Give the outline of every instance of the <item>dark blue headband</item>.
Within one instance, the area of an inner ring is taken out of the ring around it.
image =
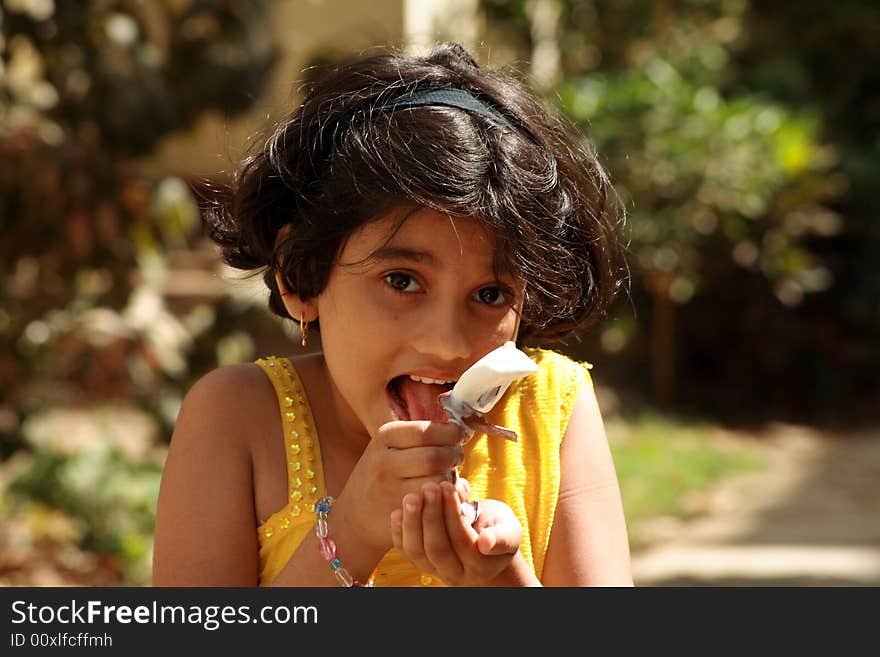
[[[464,90],[453,88],[441,88],[417,91],[409,95],[396,98],[385,102],[373,108],[374,111],[394,111],[398,109],[428,106],[445,106],[452,107],[475,113],[494,120],[505,127],[512,127],[510,122],[500,111],[477,98]]]

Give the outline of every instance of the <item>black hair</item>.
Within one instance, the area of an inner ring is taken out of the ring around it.
[[[288,316],[274,277],[278,268],[288,290],[307,300],[321,293],[347,237],[358,227],[398,207],[428,207],[453,216],[472,217],[496,237],[496,268],[510,273],[526,284],[519,338],[552,343],[585,331],[604,315],[626,277],[620,233],[625,215],[602,167],[586,141],[549,110],[512,74],[481,69],[459,44],[442,44],[425,57],[390,53],[362,57],[331,68],[313,84],[302,104],[276,126],[261,148],[245,160],[233,182],[230,198],[211,212],[211,236],[219,245],[226,263],[238,269],[261,270],[270,292],[270,310],[283,317]],[[487,115],[446,106],[425,106],[377,112],[377,108],[418,91],[440,88],[464,90],[506,119],[507,125]],[[290,225],[286,239],[278,240],[279,230]]]

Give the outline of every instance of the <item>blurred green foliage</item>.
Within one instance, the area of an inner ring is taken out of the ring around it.
[[[151,565],[153,529],[164,451],[156,448],[156,435],[143,436],[134,453],[115,444],[120,436],[130,436],[139,424],[137,416],[121,418],[121,422],[102,427],[101,416],[119,414],[117,409],[91,409],[87,415],[61,411],[47,412],[29,419],[24,432],[34,449],[26,467],[13,479],[9,492],[17,501],[17,508],[36,501],[76,519],[77,534],[74,542],[84,549],[114,557],[118,569],[128,583],[145,583],[149,581]],[[86,425],[79,428],[84,439],[79,443],[68,440],[78,421]],[[40,441],[41,432],[47,440]],[[145,454],[150,447],[153,454]],[[35,424],[46,425],[40,429]]]
[[[16,456],[16,466],[4,505],[12,514],[36,500],[71,516],[82,546],[117,558],[118,576],[133,584],[146,582],[156,499],[164,449],[182,397],[195,378],[218,363],[238,335],[236,324],[250,307],[220,291],[195,291],[188,307],[171,307],[168,300],[174,252],[189,252],[203,233],[197,196],[190,181],[147,173],[139,163],[165,135],[188,127],[209,109],[231,116],[245,110],[259,94],[276,54],[269,35],[265,2],[223,0],[134,3],[6,1],[0,12],[0,162],[0,219],[3,235],[0,245],[0,366],[0,457]]]
[[[778,417],[812,421],[844,421],[875,416],[880,387],[874,373],[880,363],[880,236],[873,193],[880,167],[880,5],[869,0],[829,3],[808,0],[795,6],[753,0],[626,0],[483,0],[489,23],[515,47],[519,62],[538,59],[550,28],[555,32],[558,66],[550,81],[534,80],[594,144],[627,208],[632,291],[601,330],[571,351],[591,358],[619,384],[635,384],[657,402],[697,409],[732,420]],[[548,29],[547,16],[557,17]]]

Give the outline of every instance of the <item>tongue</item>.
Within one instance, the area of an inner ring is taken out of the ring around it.
[[[415,381],[405,376],[401,381],[399,388],[399,395],[405,403],[411,420],[427,420],[441,422],[448,421],[448,417],[439,402],[439,396],[448,390],[448,386],[436,384],[428,384]]]

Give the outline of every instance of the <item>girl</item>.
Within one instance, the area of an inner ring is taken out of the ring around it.
[[[246,160],[236,180],[230,208],[216,212],[212,235],[230,266],[263,271],[272,311],[300,322],[303,346],[319,330],[322,352],[221,368],[203,377],[185,397],[171,443],[160,492],[154,551],[154,585],[400,585],[535,586],[631,585],[629,552],[617,480],[587,367],[549,350],[523,348],[538,366],[537,374],[513,383],[486,419],[517,431],[517,443],[478,433],[468,442],[457,425],[447,422],[436,400],[479,358],[508,341],[557,341],[582,332],[604,313],[622,282],[617,210],[605,175],[594,157],[513,78],[480,69],[462,47],[446,43],[427,57],[385,55],[368,57],[336,68],[313,86],[304,103],[276,128],[260,152]],[[466,499],[480,505],[475,524],[462,511]],[[460,466],[462,477],[453,486],[451,472]]]

